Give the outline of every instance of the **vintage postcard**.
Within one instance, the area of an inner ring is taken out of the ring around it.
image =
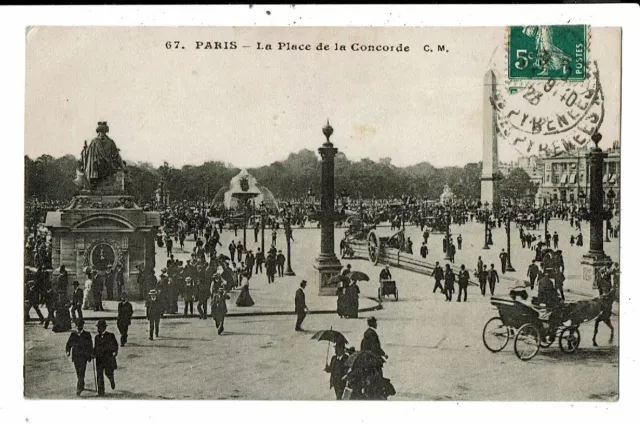
[[[24,162],[24,396],[28,399],[334,400],[509,401],[616,401],[619,396],[621,113],[622,28],[569,23],[565,25],[458,27],[29,27],[26,31],[26,73]]]

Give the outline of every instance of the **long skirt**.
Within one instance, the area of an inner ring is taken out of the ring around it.
[[[53,329],[54,332],[65,332],[71,330],[72,326],[71,321],[71,317],[69,309],[64,305],[57,308],[56,311]]]
[[[82,309],[86,310],[93,309],[94,307],[94,302],[92,290],[90,285],[85,285],[85,288],[83,298],[83,302]]]

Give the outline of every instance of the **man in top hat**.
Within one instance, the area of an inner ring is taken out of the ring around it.
[[[295,331],[304,331],[301,327],[301,325],[306,316],[309,311],[307,307],[305,298],[304,289],[306,286],[307,282],[306,280],[302,280],[299,287],[296,292],[295,297],[295,310],[297,317]]]
[[[98,396],[104,396],[105,391],[104,384],[104,375],[106,375],[111,384],[111,388],[115,390],[115,383],[114,372],[117,368],[116,358],[118,351],[118,344],[114,334],[106,331],[107,325],[105,319],[99,319],[97,325],[98,333],[95,337],[94,344],[94,356],[96,360],[97,383],[98,389]]]
[[[330,389],[333,388],[335,392],[337,400],[341,400],[346,386],[346,380],[342,378],[347,374],[349,368],[346,363],[349,356],[345,348],[345,342],[340,338],[335,344],[334,348],[335,350],[335,354],[331,359],[330,364],[325,367],[325,372],[330,373]]]
[[[72,332],[70,335],[65,348],[67,356],[71,356],[77,375],[77,382],[76,393],[79,397],[85,386],[85,374],[87,363],[91,361],[93,353],[93,345],[90,333],[84,331],[84,320],[80,317],[76,322],[77,331]]]
[[[79,319],[83,319],[82,307],[84,298],[83,290],[79,286],[79,282],[74,280],[72,284],[73,286],[72,303],[71,308],[71,312],[74,322],[76,319],[76,311]]]
[[[131,324],[131,319],[133,315],[133,309],[131,303],[127,299],[127,293],[123,291],[120,295],[120,301],[118,305],[117,327],[121,335],[120,342],[122,347],[124,347],[127,341],[128,337],[128,329]]]
[[[158,294],[156,290],[151,290],[149,293],[149,297],[146,302],[146,315],[149,322],[149,340],[154,340],[154,332],[156,337],[159,337],[159,330],[160,318],[162,317],[164,310],[164,306],[158,298]]]
[[[361,351],[367,350],[388,360],[388,356],[381,347],[381,344],[378,335],[376,331],[377,327],[377,319],[372,316],[367,319],[368,327],[364,334],[361,344]]]
[[[225,317],[228,311],[226,301],[231,298],[225,292],[224,288],[220,287],[217,292],[213,297],[211,306],[213,319],[214,319],[218,334],[221,335],[224,330],[224,323]]]

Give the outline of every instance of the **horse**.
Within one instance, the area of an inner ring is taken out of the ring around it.
[[[577,325],[595,319],[594,333],[592,338],[593,346],[598,346],[596,339],[600,322],[604,322],[611,330],[611,334],[609,339],[609,343],[613,343],[614,333],[614,329],[610,319],[612,312],[612,304],[615,298],[615,288],[596,298],[589,300],[579,301],[565,305],[562,312],[563,318],[563,322],[570,320],[572,325]]]

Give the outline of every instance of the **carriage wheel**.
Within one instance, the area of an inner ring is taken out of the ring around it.
[[[518,358],[524,361],[529,360],[536,356],[540,348],[541,337],[538,328],[532,324],[529,323],[522,326],[516,333],[514,343],[514,351]]]
[[[541,338],[540,346],[543,348],[547,348],[551,346],[554,343],[556,334],[555,332],[551,332],[551,330],[548,330],[546,335],[545,333]]]
[[[367,237],[368,245],[368,252],[370,261],[375,265],[377,265],[379,261],[380,257],[380,243],[378,238],[375,232],[371,231]]]
[[[563,329],[560,335],[559,340],[559,346],[561,350],[565,353],[570,354],[575,353],[579,345],[581,340],[581,336],[578,327],[568,327]]]
[[[483,343],[488,350],[495,353],[504,349],[509,341],[510,335],[510,331],[509,327],[505,326],[501,318],[499,317],[492,317],[485,325],[483,331]]]
[[[395,301],[398,301],[398,290],[396,287],[395,292]]]

